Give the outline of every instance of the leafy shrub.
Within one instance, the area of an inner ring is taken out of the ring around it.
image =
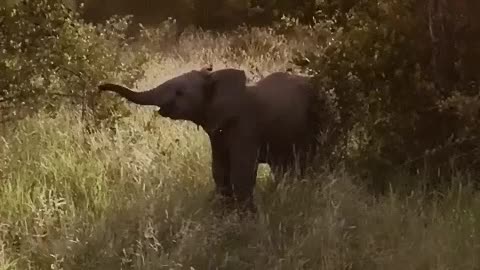
[[[472,116],[478,114],[478,98],[474,95],[462,96],[469,92],[465,81],[459,81],[454,88],[463,95],[455,94],[452,88],[445,90],[436,86],[431,66],[432,45],[429,38],[427,25],[422,16],[418,16],[418,10],[415,1],[405,1],[389,0],[380,4],[370,1],[358,1],[343,17],[334,12],[318,14],[323,18],[315,27],[313,31],[321,31],[323,38],[328,31],[328,39],[317,48],[304,56],[311,61],[308,70],[315,75],[314,82],[319,91],[332,91],[341,120],[337,126],[344,147],[343,152],[349,156],[349,164],[355,168],[377,173],[403,168],[407,168],[416,174],[420,170],[438,173],[441,168],[448,170],[452,169],[452,159],[460,157],[462,169],[475,169],[478,155],[465,149],[478,149],[473,145],[479,133],[472,128],[477,124]],[[475,104],[468,113],[459,109],[466,102]],[[456,101],[457,107],[441,105]]]
[[[115,112],[126,113],[120,104],[114,104],[113,101],[96,100],[96,86],[100,80],[116,78],[125,84],[130,86],[144,74],[141,66],[147,59],[147,54],[141,51],[133,51],[126,46],[128,41],[125,35],[125,30],[129,22],[127,18],[114,17],[104,25],[96,27],[84,23],[78,18],[78,14],[73,12],[64,5],[61,0],[25,0],[12,7],[0,7],[0,22],[0,109],[5,120],[16,119],[44,109],[54,112],[59,105],[66,105],[64,97],[73,107],[80,106],[85,110],[96,108],[98,119],[106,119]]]

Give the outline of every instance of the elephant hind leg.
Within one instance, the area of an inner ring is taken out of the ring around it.
[[[270,168],[276,185],[277,185],[283,182],[289,182],[289,180],[297,174],[297,173],[296,169],[292,160],[287,160],[289,161],[281,160],[283,161],[271,162],[269,164]]]
[[[306,175],[309,163],[309,156],[303,151],[298,151],[296,152],[291,152],[285,155],[277,155],[276,159],[268,163],[270,167],[275,180],[275,182],[282,182],[285,180],[296,180],[303,179]]]

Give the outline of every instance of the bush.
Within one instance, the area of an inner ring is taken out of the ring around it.
[[[0,106],[4,120],[18,119],[44,109],[54,112],[61,105],[80,107],[86,112],[95,108],[98,119],[105,119],[116,113],[126,112],[120,104],[115,104],[111,101],[96,100],[96,86],[100,80],[116,78],[123,83],[130,86],[144,74],[141,66],[147,59],[146,53],[139,51],[133,51],[126,46],[128,41],[125,35],[125,30],[129,23],[128,18],[113,18],[104,25],[97,27],[83,23],[74,12],[65,7],[61,0],[50,0],[30,1],[23,1],[12,7],[0,7],[1,22],[0,29]]]
[[[452,169],[475,170],[478,158],[474,151],[464,151],[468,149],[477,149],[474,143],[478,137],[478,132],[472,127],[478,124],[472,114],[478,113],[478,98],[471,94],[466,81],[458,81],[453,89],[443,89],[437,86],[431,67],[432,47],[424,17],[418,15],[418,8],[413,1],[388,0],[380,4],[370,1],[358,1],[349,12],[339,17],[340,12],[328,14],[324,13],[319,14],[323,19],[315,26],[314,30],[329,34],[327,41],[304,56],[311,62],[307,69],[315,75],[314,82],[320,92],[333,91],[341,120],[337,126],[342,138],[339,144],[346,145],[342,151],[348,155],[349,164],[357,170],[366,170],[369,174],[408,168],[412,173],[428,172],[450,176]],[[475,104],[466,112],[461,110],[465,103]],[[454,101],[457,106],[444,106],[446,102],[450,104]]]

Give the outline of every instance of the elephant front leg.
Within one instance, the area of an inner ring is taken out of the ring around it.
[[[231,148],[229,153],[230,173],[230,179],[233,189],[233,193],[235,200],[241,208],[256,212],[256,208],[253,199],[253,193],[256,182],[258,163],[258,150],[256,140],[242,139],[235,138],[237,139],[232,140]]]
[[[228,149],[225,144],[223,136],[218,135],[215,137],[211,137],[212,164],[212,173],[215,184],[215,194],[220,196],[224,198],[230,198],[233,196],[233,192],[229,177],[230,166],[229,162]]]

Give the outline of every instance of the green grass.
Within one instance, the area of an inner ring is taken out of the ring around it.
[[[272,269],[478,269],[480,249],[479,221],[480,215],[480,196],[470,186],[453,185],[443,193],[425,194],[420,189],[407,193],[391,192],[384,196],[373,196],[352,176],[339,170],[275,189],[266,169],[261,171],[255,196],[260,212],[255,220],[239,221],[235,214],[219,220],[208,200],[213,185],[210,169],[210,150],[206,135],[191,124],[159,118],[152,109],[132,106],[133,115],[118,121],[116,135],[103,131],[88,135],[83,132],[79,112],[64,109],[54,118],[41,114],[21,121],[15,129],[4,131],[0,143],[0,269]],[[137,87],[144,89],[178,74],[212,61],[215,69],[230,66],[251,70],[250,64],[254,62],[263,73],[286,69],[289,52],[287,45],[261,51],[258,47],[247,49],[260,52],[251,56],[228,57],[232,51],[225,36],[215,40],[200,37],[194,42],[184,42],[177,56],[167,56],[147,68],[147,79],[139,82]]]

